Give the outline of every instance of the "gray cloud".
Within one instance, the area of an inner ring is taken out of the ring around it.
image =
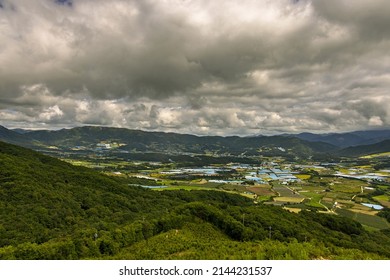
[[[310,131],[318,132],[390,127],[388,90],[390,82],[389,70],[390,60],[389,50],[390,3],[385,0],[358,1],[341,0],[216,1],[189,1],[171,0],[167,1],[83,0],[64,1],[48,0],[25,1],[21,0],[0,0],[0,119],[3,125],[27,127],[56,127],[94,124],[153,130],[164,130],[200,134],[247,134]]]

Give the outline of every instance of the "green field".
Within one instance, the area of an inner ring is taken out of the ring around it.
[[[325,206],[321,203],[321,199],[322,199],[324,195],[319,193],[313,192],[303,192],[302,195],[309,199],[309,201],[304,204],[311,207],[313,207],[320,208],[324,210],[327,210]]]
[[[361,192],[361,187],[360,185],[356,185],[348,184],[350,185],[344,184],[336,184],[330,187],[332,191],[344,193],[353,194],[357,194]]]
[[[390,196],[385,194],[384,195],[374,196],[373,199],[374,199],[381,202],[389,202],[390,200]]]
[[[311,178],[311,175],[309,174],[296,174],[295,176],[300,179],[303,180],[307,180]]]
[[[388,229],[390,228],[390,224],[384,219],[380,217],[361,213],[345,209],[338,209],[337,208],[336,213],[342,216],[348,217],[353,219],[359,222],[364,225],[378,229]]]
[[[372,155],[363,156],[360,158],[367,159],[371,159],[379,157],[388,157],[390,156],[390,152],[383,152],[385,153],[370,154]]]
[[[373,199],[377,201],[384,206],[388,208],[390,208],[390,195],[384,194],[382,195],[374,196]]]
[[[201,187],[199,186],[169,186],[169,187],[157,189],[152,189],[157,191],[172,190],[217,190],[217,189]]]
[[[291,203],[301,203],[304,199],[305,198],[299,197],[274,197],[274,201],[280,202]]]

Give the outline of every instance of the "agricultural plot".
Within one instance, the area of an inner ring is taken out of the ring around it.
[[[350,209],[351,211],[368,215],[375,216],[379,211],[374,210],[367,207],[356,204],[351,208]]]
[[[274,201],[278,202],[289,203],[302,203],[304,199],[303,197],[288,197],[284,196],[282,197],[273,197]]]
[[[334,204],[335,200],[334,198],[326,196],[325,195],[322,199],[322,202],[325,203]]]
[[[251,192],[260,196],[272,196],[276,195],[270,188],[269,186],[255,186],[253,187],[246,187],[247,190]]]
[[[307,180],[311,178],[311,175],[309,174],[295,174],[296,177],[301,180]]]
[[[304,204],[311,207],[321,208],[322,209],[328,210],[326,206],[325,205],[321,203],[321,201],[324,195],[320,193],[314,192],[306,192],[301,194],[306,197],[309,201]]]
[[[340,207],[342,206],[343,207],[352,208],[356,203],[354,201],[350,200],[346,200],[338,199],[337,202]]]
[[[245,192],[247,192],[248,188],[246,186],[242,185],[235,185],[229,184],[225,184],[220,187],[221,188],[228,191]]]
[[[214,183],[210,182],[202,183],[204,182],[200,183],[195,183],[183,181],[182,183],[184,184],[186,183],[194,186],[198,186],[208,188],[223,188],[228,185],[221,183]]]
[[[208,190],[217,190],[219,189],[203,187],[199,186],[179,185],[177,186],[169,186],[164,188],[160,188],[152,189],[157,191],[174,190]]]
[[[364,225],[374,228],[379,229],[388,229],[390,228],[390,224],[383,218],[376,216],[358,212],[352,210],[344,209],[337,209],[336,212],[339,215],[351,218],[359,222]]]
[[[284,197],[302,197],[299,193],[295,192],[288,188],[284,186],[275,186],[274,185],[273,190],[279,194],[279,196]]]
[[[287,203],[301,203],[305,199],[303,196],[296,192],[292,190],[287,187],[283,186],[274,186],[273,189],[275,192],[279,194],[279,196],[278,197],[274,197],[274,201],[278,202]]]
[[[302,195],[313,200],[314,200],[318,201],[322,199],[323,195],[319,193],[315,192],[306,192],[302,193]]]
[[[390,208],[390,196],[385,194],[384,195],[376,196],[373,197],[373,199],[382,205],[386,207]]]
[[[298,213],[302,211],[302,209],[298,208],[287,207],[283,207],[283,209],[284,209],[291,212],[296,213]]]
[[[351,194],[358,194],[362,192],[362,185],[357,185],[345,184],[339,183],[341,184],[335,184],[331,186],[330,187],[331,190],[335,192]]]
[[[360,158],[367,159],[371,159],[379,157],[390,157],[390,152],[383,152],[385,153],[370,154],[372,155],[363,156]]]

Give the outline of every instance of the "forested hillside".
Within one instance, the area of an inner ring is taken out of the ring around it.
[[[85,126],[68,129],[63,129],[55,131],[41,130],[43,131],[27,131],[21,134],[3,128],[4,132],[4,138],[0,133],[0,140],[24,146],[33,147],[36,149],[45,150],[50,147],[49,151],[66,151],[77,147],[86,150],[92,150],[96,149],[98,142],[115,143],[119,144],[118,150],[122,151],[133,152],[161,153],[163,151],[168,154],[192,153],[199,154],[211,153],[237,155],[258,155],[260,152],[265,155],[298,156],[308,157],[318,153],[329,153],[337,148],[333,145],[319,142],[317,143],[305,141],[291,136],[266,136],[244,137],[232,136],[228,137],[214,136],[198,136],[186,134],[155,132],[150,132],[138,130],[133,130],[121,128]]]
[[[366,131],[354,131],[343,133],[331,133],[323,134],[303,133],[292,135],[300,139],[313,142],[322,142],[334,145],[343,148],[365,145],[375,144],[390,138],[390,130],[370,130]]]
[[[320,259],[390,259],[390,231],[368,232],[358,223],[346,218],[306,211],[295,214],[274,206],[256,205],[245,197],[220,191],[153,191],[132,185],[143,182],[127,178],[109,177],[83,167],[76,167],[64,162],[27,149],[0,142],[0,259],[207,259]]]
[[[384,141],[377,143],[368,145],[364,145],[355,147],[352,147],[346,148],[340,151],[340,154],[346,156],[351,157],[355,157],[372,154],[389,152],[390,150],[390,140],[384,140]]]
[[[0,141],[18,145],[41,151],[45,153],[59,157],[68,152],[83,155],[101,150],[101,146],[106,144],[110,147],[102,150],[106,152],[113,152],[116,156],[127,157],[137,160],[146,160],[155,161],[164,160],[177,156],[181,159],[189,154],[200,156],[208,155],[249,157],[254,156],[279,156],[292,160],[299,158],[305,159],[311,157],[329,160],[340,156],[355,157],[382,152],[389,152],[389,131],[361,131],[339,134],[313,134],[309,133],[243,137],[235,136],[222,137],[218,136],[198,136],[186,134],[142,131],[122,128],[91,126],[77,127],[69,129],[32,131],[24,130],[10,130],[0,125]]]

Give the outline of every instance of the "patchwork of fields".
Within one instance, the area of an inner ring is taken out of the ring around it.
[[[368,206],[364,206],[363,203],[380,207],[390,207],[390,170],[375,170],[371,164],[359,164],[331,165],[316,163],[303,165],[282,163],[275,160],[265,162],[260,165],[240,164],[217,164],[209,166],[190,168],[175,168],[175,164],[170,164],[139,162],[113,161],[95,162],[78,160],[71,163],[103,170],[107,174],[114,176],[138,177],[149,180],[154,184],[162,187],[151,188],[156,191],[185,190],[214,190],[235,193],[253,199],[254,203],[264,203],[282,206],[289,211],[296,212],[306,209],[314,210],[319,212],[350,217],[368,227],[376,229],[390,228],[390,224],[382,217],[378,216],[379,211]]]

